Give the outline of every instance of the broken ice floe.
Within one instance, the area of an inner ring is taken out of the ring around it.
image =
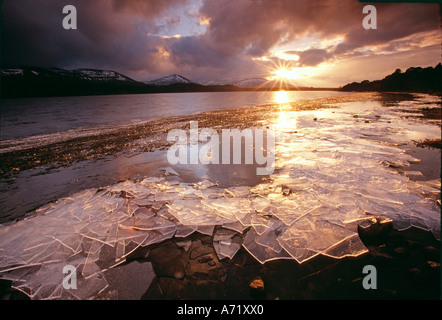
[[[372,138],[391,134],[388,128],[377,123],[363,123],[363,133],[353,117],[337,113],[332,117],[313,122],[309,112],[287,112],[283,116],[286,128],[292,126],[298,130],[278,130],[278,123],[273,124],[277,133],[276,170],[269,180],[252,187],[246,186],[222,188],[212,181],[203,180],[198,183],[186,183],[180,180],[179,172],[171,168],[162,168],[163,177],[149,177],[139,181],[126,181],[103,188],[87,190],[42,207],[29,217],[14,224],[0,226],[0,277],[11,281],[15,287],[35,299],[90,299],[105,294],[109,286],[109,274],[124,263],[127,257],[138,248],[148,246],[175,237],[179,245],[185,249],[191,246],[183,239],[195,232],[213,236],[213,246],[219,259],[233,258],[241,246],[261,263],[277,259],[293,259],[302,263],[320,254],[336,258],[359,255],[367,251],[358,234],[358,225],[365,228],[372,223],[374,216],[392,220],[394,227],[400,230],[413,226],[433,232],[436,238],[440,239],[440,210],[435,201],[440,195],[440,180],[414,182],[408,177],[417,173],[401,174],[393,169],[417,160],[394,145]],[[73,265],[78,273],[78,290],[63,289],[63,267]],[[152,266],[147,264],[149,279],[153,278]]]

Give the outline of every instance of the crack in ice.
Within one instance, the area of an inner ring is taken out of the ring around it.
[[[285,125],[292,120],[296,130],[278,130],[278,123],[271,124],[277,131],[276,169],[268,180],[252,187],[247,186],[224,188],[209,180],[203,180],[198,183],[186,183],[180,180],[178,169],[161,167],[162,177],[149,177],[139,181],[126,181],[103,188],[87,190],[44,206],[25,219],[14,224],[0,226],[0,277],[13,281],[13,286],[35,299],[87,299],[95,297],[107,289],[106,271],[120,265],[136,249],[158,243],[173,237],[184,238],[195,232],[212,235],[214,249],[220,259],[233,258],[241,246],[261,263],[277,259],[293,259],[302,263],[320,254],[336,258],[360,255],[368,251],[358,236],[358,226],[365,228],[373,224],[373,216],[392,220],[394,227],[401,230],[414,226],[433,232],[436,238],[440,239],[440,210],[433,198],[426,198],[422,193],[440,196],[440,180],[416,182],[392,169],[417,160],[396,146],[371,138],[391,134],[385,124],[359,122],[355,125],[355,118],[342,112],[323,120],[310,120],[312,112],[284,112]],[[82,290],[67,292],[61,289],[61,269],[67,264],[76,266],[81,273]],[[223,227],[215,232],[215,226]],[[369,109],[367,116],[374,111]]]

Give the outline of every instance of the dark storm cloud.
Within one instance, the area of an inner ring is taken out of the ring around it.
[[[373,30],[355,29],[346,36],[347,48],[357,48],[366,45],[372,45],[385,44],[397,39],[401,39],[410,35],[432,30],[438,30],[440,22],[440,18],[439,14],[438,5],[406,4],[394,5],[390,4],[377,7],[378,19],[378,32],[370,32]]]
[[[298,64],[302,67],[305,66],[315,66],[328,59],[332,57],[332,54],[325,49],[318,49],[312,48],[314,49],[309,49],[304,51],[300,51],[292,52],[295,54],[299,56]]]
[[[234,77],[240,74],[250,74],[258,71],[252,61],[241,55],[232,55],[226,54],[221,50],[206,43],[202,37],[192,36],[175,39],[170,42],[170,59],[176,69],[193,76],[191,77],[203,82],[213,80],[219,80],[228,77]]]
[[[361,57],[365,55],[375,56],[391,43],[398,44],[390,47],[392,54],[396,49],[417,49],[420,45],[419,34],[439,30],[440,20],[438,4],[391,4],[383,3],[375,4],[377,11],[377,30],[365,30],[361,24],[365,16],[362,11],[366,3],[350,0],[339,1],[333,0],[314,1],[304,0],[280,0],[276,1],[268,0],[242,1],[228,0],[205,1],[200,11],[201,16],[210,22],[207,32],[201,37],[212,49],[225,55],[246,56],[252,58],[267,57],[269,68],[282,64],[273,60],[271,51],[312,35],[322,43],[305,43],[302,49],[293,47],[289,50],[300,57],[297,62],[289,61],[287,65],[302,67],[313,67],[323,62],[331,62],[336,63],[343,60]],[[338,43],[326,45],[324,40],[343,39]],[[374,66],[378,73],[388,73],[383,66],[381,70]],[[436,59],[441,58],[434,55],[434,50],[429,50],[429,55]],[[393,57],[390,62],[392,70],[396,68]],[[433,37],[432,43],[440,43],[440,38]],[[415,59],[409,62],[410,66],[419,63]],[[421,61],[430,61],[428,57],[421,56]]]
[[[438,29],[439,25],[438,5],[432,4],[423,5],[409,4],[376,4],[378,16],[378,30],[365,30],[362,26],[362,21],[365,16],[361,9],[367,4],[354,1],[319,1],[315,2],[303,0],[297,1],[287,0],[273,1],[269,0],[253,1],[216,0],[218,1],[205,1],[201,13],[211,21],[206,37],[221,52],[248,54],[255,57],[265,55],[270,49],[276,45],[296,39],[307,33],[315,34],[325,40],[339,35],[344,36],[344,42],[337,47],[333,49],[333,53],[322,51],[324,58],[329,58],[333,55],[343,54],[368,45],[375,45],[384,43],[420,32]],[[312,65],[313,60],[322,61],[321,52],[317,51],[311,51],[300,54],[301,58],[306,55],[306,65]]]
[[[170,38],[157,36],[183,23],[178,9],[194,0],[70,0],[69,4],[76,5],[78,12],[78,30],[63,30],[62,25],[62,8],[66,4],[56,0],[4,0],[2,8],[3,17],[2,36],[2,66],[33,65],[68,68],[80,67],[108,68],[125,73],[141,75],[189,72],[187,77],[218,78],[233,72],[256,71],[256,64],[250,58],[269,56],[270,50],[310,34],[324,40],[340,37],[344,41],[333,46],[325,47],[292,48],[300,58],[298,62],[299,66],[314,66],[328,60],[360,55],[359,49],[369,46],[386,46],[391,43],[390,49],[412,47],[411,38],[404,40],[407,36],[439,29],[439,14],[437,5],[395,4],[376,4],[378,15],[378,30],[366,30],[362,28],[363,13],[362,9],[365,4],[354,0],[326,0],[320,1],[296,0],[203,0],[198,13],[201,19],[209,22],[204,33],[196,35],[186,35],[180,38]]]
[[[221,50],[228,52],[240,52],[256,56],[264,55],[275,45],[297,38],[308,32],[313,33],[329,35],[347,33],[356,25],[360,26],[362,19],[362,5],[356,1],[293,1],[289,0],[273,1],[242,1],[223,0],[219,1],[205,1],[201,13],[211,21],[206,37],[215,45],[219,46]]]
[[[142,15],[147,18],[153,19],[159,14],[164,12],[176,6],[185,4],[187,0],[176,0],[170,1],[160,0],[114,0],[112,1],[115,11],[127,11],[133,14]]]
[[[176,66],[180,67],[188,65],[211,66],[215,65],[219,65],[223,63],[224,57],[218,52],[213,50],[208,46],[203,43],[198,37],[192,37],[188,36],[179,39],[172,44],[171,45],[172,60]]]
[[[36,1],[32,0],[4,0],[2,7],[3,22],[2,29],[2,66],[34,65],[50,67],[87,67],[106,68],[111,67],[122,70],[133,70],[139,68],[156,68],[155,57],[158,53],[158,46],[163,40],[149,35],[159,32],[161,27],[155,19],[160,18],[170,9],[183,4],[185,0],[164,1],[148,0],[139,1],[133,0],[117,1],[97,0],[92,1],[82,0],[72,0],[68,2],[77,8],[78,18],[78,30],[65,30],[62,26],[63,15],[62,10],[65,4],[55,0]]]

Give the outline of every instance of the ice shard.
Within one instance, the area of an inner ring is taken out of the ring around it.
[[[211,236],[216,254],[220,260],[234,257],[242,247],[261,263],[277,259],[294,259],[300,264],[321,254],[337,259],[364,254],[368,251],[359,237],[358,230],[368,230],[374,218],[388,222],[399,231],[414,226],[431,232],[440,240],[440,179],[422,180],[421,171],[408,168],[419,160],[397,146],[412,134],[410,128],[436,134],[440,139],[440,127],[429,129],[420,123],[406,123],[392,110],[373,103],[358,112],[358,117],[352,117],[360,105],[345,104],[319,121],[312,120],[313,111],[281,111],[280,117],[289,120],[296,120],[296,130],[281,126],[277,117],[268,124],[276,133],[276,169],[269,178],[253,186],[219,187],[216,182],[205,179],[190,183],[185,181],[176,168],[164,167],[160,169],[161,177],[146,177],[141,180],[125,181],[101,188],[85,190],[41,207],[21,221],[0,226],[0,277],[12,281],[13,287],[24,292],[34,299],[90,299],[115,296],[108,291],[112,284],[106,277],[118,274],[118,269],[126,265],[126,259],[137,250],[173,238],[180,247],[188,250],[191,245],[186,238],[196,232]],[[78,290],[67,290],[62,287],[63,274],[61,270],[67,265],[73,265],[78,272]],[[143,265],[148,271],[148,283],[154,278],[150,265]],[[388,117],[388,121],[377,120],[376,114]],[[371,119],[368,123],[358,120]]]
[[[221,260],[227,257],[229,258],[233,258],[237,251],[241,248],[242,242],[242,238],[238,234],[238,233],[232,230],[220,228],[214,233],[213,238],[213,245],[216,253],[219,259]]]

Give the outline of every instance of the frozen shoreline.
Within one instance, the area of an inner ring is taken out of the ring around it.
[[[2,258],[0,262],[0,272],[4,279],[15,280],[14,286],[36,298],[89,298],[105,291],[108,286],[106,272],[123,263],[136,249],[145,248],[172,238],[185,238],[197,232],[213,237],[213,246],[217,259],[231,259],[243,247],[260,263],[287,258],[302,263],[320,255],[338,258],[364,255],[369,251],[359,238],[358,225],[371,226],[376,215],[392,220],[396,229],[403,230],[414,227],[432,231],[437,239],[440,235],[440,208],[435,203],[440,197],[440,180],[414,181],[408,177],[419,174],[410,170],[407,176],[390,167],[400,167],[406,172],[407,164],[419,161],[396,146],[410,142],[410,136],[433,138],[440,129],[436,126],[429,131],[425,122],[403,120],[396,110],[382,108],[371,100],[375,95],[365,94],[305,102],[299,107],[288,104],[272,107],[258,107],[206,113],[197,116],[202,128],[212,125],[216,128],[230,127],[265,126],[278,130],[276,172],[264,181],[243,181],[234,187],[235,173],[245,168],[239,167],[227,174],[231,184],[220,187],[219,180],[227,173],[219,170],[210,175],[210,168],[169,168],[159,154],[156,165],[140,171],[156,173],[157,177],[124,177],[122,182],[85,190],[44,206],[23,221],[1,227]],[[83,281],[91,291],[68,293],[60,287],[62,274],[46,281],[45,290],[37,290],[42,276],[47,276],[68,263],[80,268]],[[143,158],[142,149],[137,149],[145,140],[135,139],[133,157],[124,152],[116,159],[129,158],[130,166],[122,162],[123,167],[135,166],[150,158]],[[177,122],[169,122],[162,126],[155,144],[164,147],[164,130],[178,125],[186,127],[189,116]],[[401,103],[400,108],[413,108],[412,104]],[[341,107],[330,109],[330,104],[336,104]],[[232,113],[239,117],[232,122]],[[34,274],[35,267],[42,269]],[[422,197],[423,191],[429,199]]]

